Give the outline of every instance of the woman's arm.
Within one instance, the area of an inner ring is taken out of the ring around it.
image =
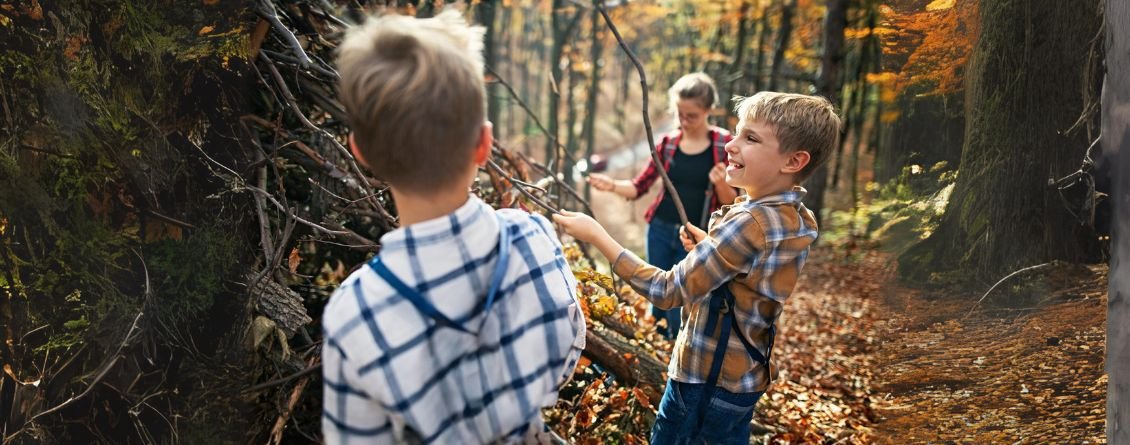
[[[609,192],[613,192],[627,199],[634,199],[638,196],[636,186],[629,180],[615,180],[605,175],[595,173],[588,176],[587,180],[596,190]]]

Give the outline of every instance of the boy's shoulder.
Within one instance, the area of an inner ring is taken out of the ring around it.
[[[556,235],[552,225],[550,221],[542,215],[517,209],[504,208],[492,210],[497,214],[502,225],[499,230],[512,230],[511,234],[525,238],[547,238],[551,240],[555,246],[560,247],[561,243]]]
[[[718,224],[725,224],[745,226],[755,226],[766,242],[775,242],[790,238],[803,237],[809,237],[815,239],[818,234],[816,222],[813,214],[801,203],[794,204],[786,201],[758,200],[748,198],[722,209],[724,213]]]

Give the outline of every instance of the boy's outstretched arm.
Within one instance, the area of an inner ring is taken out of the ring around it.
[[[622,245],[612,238],[604,228],[590,216],[580,213],[562,210],[560,213],[553,215],[553,220],[564,229],[566,233],[583,242],[591,244],[599,250],[603,256],[611,262],[616,259],[623,249]]]
[[[726,283],[736,275],[749,272],[759,253],[765,250],[764,237],[759,225],[753,221],[749,212],[735,212],[727,217],[726,223],[713,227],[710,233],[679,263],[670,270],[663,270],[648,264],[634,254],[626,250],[607,233],[603,227],[589,216],[572,212],[562,212],[553,219],[569,234],[580,240],[594,245],[612,264],[614,273],[627,280],[632,287],[656,306],[663,309],[692,304],[699,299],[704,298],[714,289]]]

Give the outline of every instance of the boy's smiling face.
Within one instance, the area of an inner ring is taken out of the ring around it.
[[[808,162],[808,153],[803,151],[788,153],[782,153],[777,137],[776,129],[763,120],[747,121],[743,119],[737,125],[737,134],[726,146],[728,160],[726,182],[730,185],[744,190],[753,199],[791,189],[795,173]]]

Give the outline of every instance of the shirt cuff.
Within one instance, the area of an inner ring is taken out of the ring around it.
[[[639,269],[647,264],[634,253],[627,249],[623,249],[612,264],[612,271],[624,279],[630,281]]]

